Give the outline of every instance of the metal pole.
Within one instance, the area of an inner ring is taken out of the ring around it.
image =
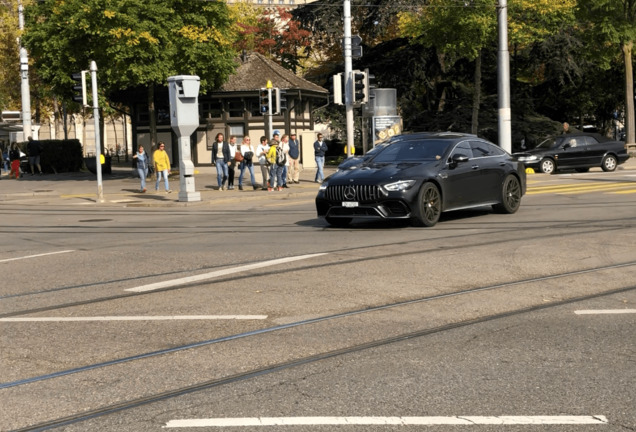
[[[512,149],[511,142],[511,120],[510,97],[510,87],[509,64],[507,9],[507,0],[498,0],[499,4],[497,8],[498,18],[499,39],[498,62],[498,84],[499,106],[498,120],[499,132],[499,146],[510,153]]]
[[[30,92],[28,70],[28,55],[26,49],[22,47],[20,47],[20,62],[21,84],[22,121],[24,138],[25,142],[32,134],[32,126]],[[24,31],[24,8],[19,0],[18,6],[19,18],[19,27],[20,31]],[[19,41],[20,46],[21,46],[21,42]]]
[[[345,74],[344,72],[345,88],[346,122],[347,140],[347,157],[351,157],[354,144],[354,121],[352,65],[351,38],[351,7],[350,0],[344,0],[344,46]]]
[[[97,68],[95,60],[90,62],[90,67],[92,87],[93,109],[95,136],[96,167],[97,181],[97,202],[104,202],[102,178],[101,157],[100,129],[99,124],[98,88],[97,87]]]

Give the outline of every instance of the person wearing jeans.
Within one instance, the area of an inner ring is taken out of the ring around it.
[[[249,171],[252,186],[255,191],[258,187],[255,181],[253,165],[253,159],[255,155],[254,149],[251,143],[251,137],[245,137],[241,145],[241,153],[243,156],[243,161],[239,165],[240,170],[238,183],[239,187],[239,190],[243,190],[243,176],[246,169]]]
[[[165,142],[159,142],[158,148],[153,154],[153,159],[155,166],[155,170],[157,178],[156,181],[155,190],[158,191],[160,182],[163,175],[165,190],[167,194],[172,192],[169,187],[169,182],[168,177],[170,173],[170,163],[168,155],[165,150]]]
[[[315,182],[320,183],[324,182],[324,174],[323,170],[325,159],[325,155],[328,149],[327,144],[323,140],[323,135],[318,133],[317,140],[314,144],[315,159],[317,166],[317,170],[315,178]]]
[[[212,163],[215,164],[217,172],[217,179],[219,190],[225,190],[225,183],[228,179],[229,173],[228,163],[235,156],[230,154],[230,148],[228,143],[224,141],[224,135],[221,133],[217,133],[212,150]]]
[[[148,176],[149,158],[145,152],[143,146],[139,146],[138,151],[134,156],[133,154],[133,159],[136,159],[136,166],[141,182],[141,187],[140,192],[146,192],[146,177]]]

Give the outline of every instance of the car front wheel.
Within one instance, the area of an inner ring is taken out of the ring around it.
[[[492,206],[496,212],[501,213],[511,214],[516,212],[520,206],[522,193],[520,182],[518,178],[511,174],[506,177],[503,183],[501,193],[501,203]]]
[[[418,195],[418,213],[414,221],[414,225],[418,226],[431,227],[437,223],[441,215],[442,205],[441,195],[437,186],[430,182],[423,185]]]
[[[540,163],[540,169],[542,173],[551,174],[552,174],[556,171],[556,167],[555,163],[552,159],[546,158],[547,159],[543,159]]]
[[[616,170],[618,164],[617,162],[617,158],[612,155],[608,155],[606,156],[605,156],[602,162],[601,168],[606,172],[610,172]]]

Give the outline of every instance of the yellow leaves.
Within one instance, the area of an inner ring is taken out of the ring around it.
[[[124,42],[130,46],[136,46],[144,41],[150,44],[155,45],[159,44],[159,40],[146,31],[141,32],[137,34],[136,32],[129,28],[125,29],[121,28],[117,28],[109,31],[110,35],[118,39],[128,39]]]
[[[213,41],[222,46],[232,46],[232,41],[224,36],[224,35],[215,28],[202,28],[190,25],[182,27],[178,32],[182,37],[197,43],[205,43]]]
[[[106,10],[104,12],[104,16],[107,18],[114,18],[116,14],[114,11]]]

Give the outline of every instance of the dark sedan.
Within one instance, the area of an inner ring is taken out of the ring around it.
[[[515,213],[518,209],[526,188],[525,167],[501,148],[474,135],[447,132],[401,135],[360,165],[336,172],[321,185],[316,200],[317,214],[333,226],[345,226],[354,220],[382,220],[387,219],[408,220],[417,226],[434,226],[438,221],[442,212],[491,205],[496,212]]]
[[[574,133],[550,137],[531,150],[520,153],[515,153],[514,156],[528,167],[549,174],[553,174],[562,169],[573,169],[579,172],[586,172],[593,167],[600,167],[604,171],[614,171],[618,165],[624,163],[629,157],[625,147],[625,143],[620,141],[613,141],[596,133]]]

